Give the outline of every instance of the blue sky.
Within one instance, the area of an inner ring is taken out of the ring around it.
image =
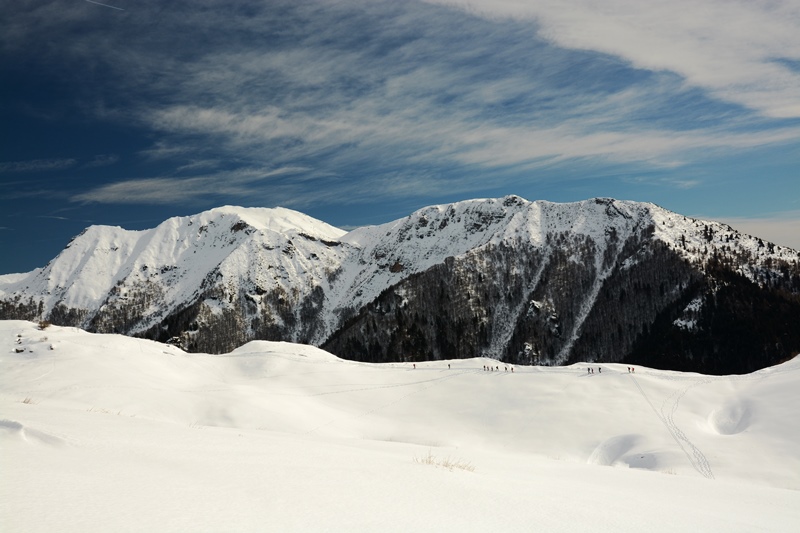
[[[0,273],[25,272],[44,265],[89,224],[109,224],[131,229],[151,228],[172,216],[193,214],[219,205],[288,206],[345,229],[390,221],[427,205],[514,193],[530,200],[575,201],[598,196],[653,202],[682,214],[720,220],[777,243],[800,248],[800,6],[797,1],[639,0],[307,1],[303,0],[235,1],[65,0],[15,2],[5,7],[0,36]]]

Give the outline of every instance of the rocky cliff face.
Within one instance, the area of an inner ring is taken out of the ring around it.
[[[171,219],[150,231],[130,232],[118,228],[90,227],[44,268],[25,275],[0,276],[0,318],[44,319],[100,332],[115,332],[177,342],[190,350],[222,353],[252,339],[286,340],[318,345],[342,357],[370,361],[395,361],[486,356],[517,364],[561,364],[577,361],[616,361],[714,373],[745,372],[772,364],[800,350],[800,253],[740,234],[718,223],[687,218],[650,204],[598,199],[569,204],[529,202],[515,196],[428,207],[400,220],[347,233],[290,210],[223,207],[191,217]]]

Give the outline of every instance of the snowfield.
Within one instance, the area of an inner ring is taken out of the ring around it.
[[[208,531],[213,532],[284,531],[649,531],[800,531],[800,358],[749,375],[718,377],[636,368],[633,374],[622,364],[559,367],[507,367],[489,358],[381,365],[344,361],[312,346],[256,341],[225,355],[188,354],[175,347],[116,335],[99,335],[53,326],[43,331],[31,322],[1,321],[0,326],[0,532]]]

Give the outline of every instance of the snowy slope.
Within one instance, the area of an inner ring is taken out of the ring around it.
[[[800,359],[748,375],[714,377],[612,365],[561,367],[521,367],[485,372],[486,359],[376,365],[344,361],[311,346],[255,341],[225,355],[188,354],[172,346],[122,336],[89,334],[73,328],[50,327],[43,332],[29,322],[2,321],[0,329],[0,528],[5,532],[30,531],[488,531],[792,531],[800,527],[800,423],[796,416]]]

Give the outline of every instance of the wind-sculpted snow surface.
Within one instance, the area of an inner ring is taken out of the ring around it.
[[[800,350],[800,331],[788,325],[800,319],[800,268],[798,252],[743,235],[722,224],[686,218],[649,204],[600,198],[568,204],[529,201],[511,196],[427,207],[395,222],[345,232],[292,210],[222,207],[193,216],[173,218],[151,230],[134,232],[110,227],[91,226],[45,267],[24,275],[0,276],[0,318],[44,319],[54,323],[174,342],[187,350],[222,353],[255,339],[292,341],[317,345],[343,357],[368,361],[405,361],[485,356],[513,363],[561,364],[579,360],[628,361],[715,373],[746,372],[778,362]]]
[[[210,531],[556,531],[795,531],[800,525],[800,421],[795,413],[800,397],[800,359],[742,376],[709,376],[618,365],[576,364],[563,367],[508,366],[489,359],[376,364],[345,361],[313,346],[255,340],[227,354],[187,353],[174,346],[138,339],[18,321],[0,321],[0,528],[3,532]]]

